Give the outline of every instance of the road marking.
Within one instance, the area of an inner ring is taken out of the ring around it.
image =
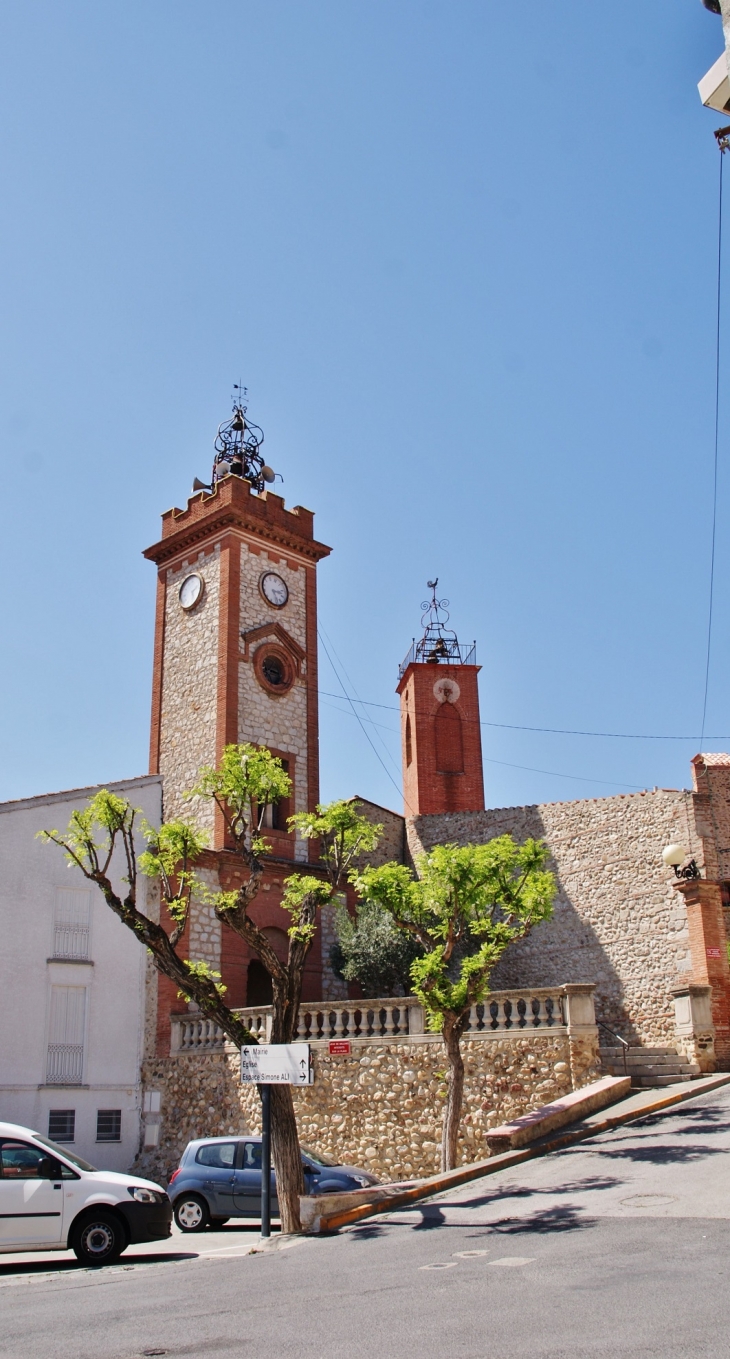
[[[419,1267],[420,1270],[431,1270],[446,1269],[456,1267],[456,1261],[449,1261],[451,1262],[435,1263],[429,1264]]]
[[[490,1266],[497,1266],[510,1267],[523,1266],[534,1262],[535,1257],[503,1257],[489,1262]]]
[[[459,1258],[464,1258],[483,1257],[490,1253],[485,1249],[472,1249],[452,1253]]]

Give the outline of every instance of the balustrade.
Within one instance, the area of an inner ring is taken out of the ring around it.
[[[490,993],[482,1003],[472,1006],[466,1031],[471,1036],[482,1033],[520,1029],[543,1029],[565,1025],[564,998],[560,988]]]
[[[382,1040],[425,1036],[424,1010],[419,1001],[412,997],[391,998],[373,1000],[320,1002],[301,1005],[295,1040],[313,1042],[333,1040]],[[592,1012],[592,987],[559,986],[551,988],[520,988],[490,993],[483,1002],[472,1007],[465,1033],[472,1038],[522,1031],[546,1031],[570,1026],[569,1004],[577,1005],[572,993],[579,992],[583,1004],[588,1003]],[[222,1050],[226,1041],[222,1029],[212,1020],[191,1014],[172,1018],[172,1053],[202,1053]],[[240,1009],[235,1012],[259,1042],[270,1041],[272,1006]]]

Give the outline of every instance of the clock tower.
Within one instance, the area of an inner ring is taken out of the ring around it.
[[[286,819],[292,812],[313,809],[319,798],[316,564],[331,551],[314,537],[312,512],[300,506],[291,509],[269,488],[275,477],[259,452],[264,437],[238,399],[231,420],[219,428],[210,485],[197,482],[185,508],[169,510],[162,515],[162,538],[143,554],[158,566],[149,772],[162,774],[164,818],[192,817],[209,838],[204,867],[228,887],[224,823],[208,802],[198,804],[185,798],[203,765],[215,765],[227,744],[248,742],[266,747],[281,758],[293,785],[289,802],[272,809],[266,832],[271,848],[255,909],[256,921],[284,948],[289,920],[278,903],[286,874],[313,857],[313,846],[287,829]],[[263,997],[250,998],[252,976],[266,988],[240,940],[211,920],[202,927],[203,906],[191,923],[190,956],[219,964],[232,1004],[263,1003]],[[321,997],[314,974],[306,985],[312,999]],[[312,968],[322,966],[313,949]]]

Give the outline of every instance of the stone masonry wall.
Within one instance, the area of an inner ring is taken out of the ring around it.
[[[558,982],[596,982],[596,1017],[633,1042],[672,1046],[675,1040],[672,986],[688,979],[692,967],[685,905],[661,859],[662,848],[671,841],[684,843],[703,866],[703,847],[695,826],[692,794],[669,789],[625,796],[416,818],[406,824],[411,855],[445,842],[482,842],[509,831],[520,841],[530,836],[547,840],[559,886],[553,919],[510,948],[491,977],[492,988],[553,985]]]
[[[446,1057],[440,1038],[428,1037],[353,1043],[351,1056],[330,1056],[327,1046],[313,1045],[315,1081],[311,1087],[293,1091],[301,1142],[342,1162],[368,1167],[384,1181],[431,1174],[439,1168],[441,1126],[446,1088]],[[461,1041],[466,1073],[459,1159],[464,1164],[487,1156],[486,1131],[589,1082],[600,1074],[596,1040],[591,1036],[575,1037],[562,1030],[555,1033],[509,1034]],[[143,1150],[134,1169],[153,1178],[168,1179],[188,1141],[197,1137],[260,1132],[260,1101],[255,1086],[241,1086],[239,1056],[231,1047],[222,1053],[147,1060],[143,1072],[144,1088],[161,1094],[161,1134],[158,1148]]]
[[[289,690],[277,697],[262,688],[256,677],[252,654],[262,642],[254,642],[251,649],[251,659],[241,662],[239,669],[239,740],[267,746],[290,756],[290,773],[294,781],[294,812],[307,810],[307,688],[306,661],[300,675]],[[280,556],[272,550],[268,552],[243,542],[241,548],[241,592],[240,627],[242,632],[268,624],[280,624],[302,649],[306,650],[306,568]],[[261,592],[258,582],[268,569],[284,578],[290,593],[284,608],[275,608],[268,604]],[[307,842],[298,837],[295,847],[295,859],[306,863],[308,855]]]
[[[183,795],[196,782],[201,765],[215,763],[220,560],[217,546],[214,552],[190,557],[179,569],[167,571],[165,626],[165,660],[163,674],[160,750],[160,771],[163,777],[165,820],[193,816],[200,829],[211,833],[213,825],[212,803],[198,799],[188,803]],[[199,604],[187,613],[179,604],[178,591],[183,579],[191,573],[199,574],[205,581],[205,593]]]
[[[337,941],[336,924],[336,914],[339,906],[345,902],[344,894],[331,903],[320,908],[319,928],[322,960],[322,1000],[348,999],[348,984],[335,974],[330,963],[331,951]]]
[[[405,846],[405,837],[404,820],[401,815],[359,796],[354,796],[351,801],[359,804],[362,814],[372,823],[382,826],[381,836],[375,850],[361,858],[360,862],[375,867],[391,862],[403,862]]]

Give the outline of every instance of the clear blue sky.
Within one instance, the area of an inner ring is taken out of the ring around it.
[[[460,637],[477,640],[484,722],[695,738],[686,741],[601,739],[483,727],[487,805],[606,795],[636,786],[686,786],[702,717],[711,511],[718,154],[711,132],[722,120],[701,108],[695,84],[721,52],[721,24],[695,0],[646,0],[599,5],[560,0],[538,7],[484,0],[313,0],[6,2],[0,22],[2,340],[0,390],[3,472],[3,645],[0,797],[9,799],[146,771],[155,571],[139,553],[158,536],[159,513],[185,501],[194,474],[208,475],[216,425],[228,415],[232,383],[242,374],[288,504],[313,508],[318,535],[335,549],[320,571],[321,622],[358,697],[373,702],[371,737],[398,783],[397,666],[418,626],[426,578],[438,574]],[[399,796],[337,692],[340,685],[321,655],[323,796],[360,793],[399,808]],[[725,332],[715,624],[707,729],[706,749],[730,748],[729,322]]]

